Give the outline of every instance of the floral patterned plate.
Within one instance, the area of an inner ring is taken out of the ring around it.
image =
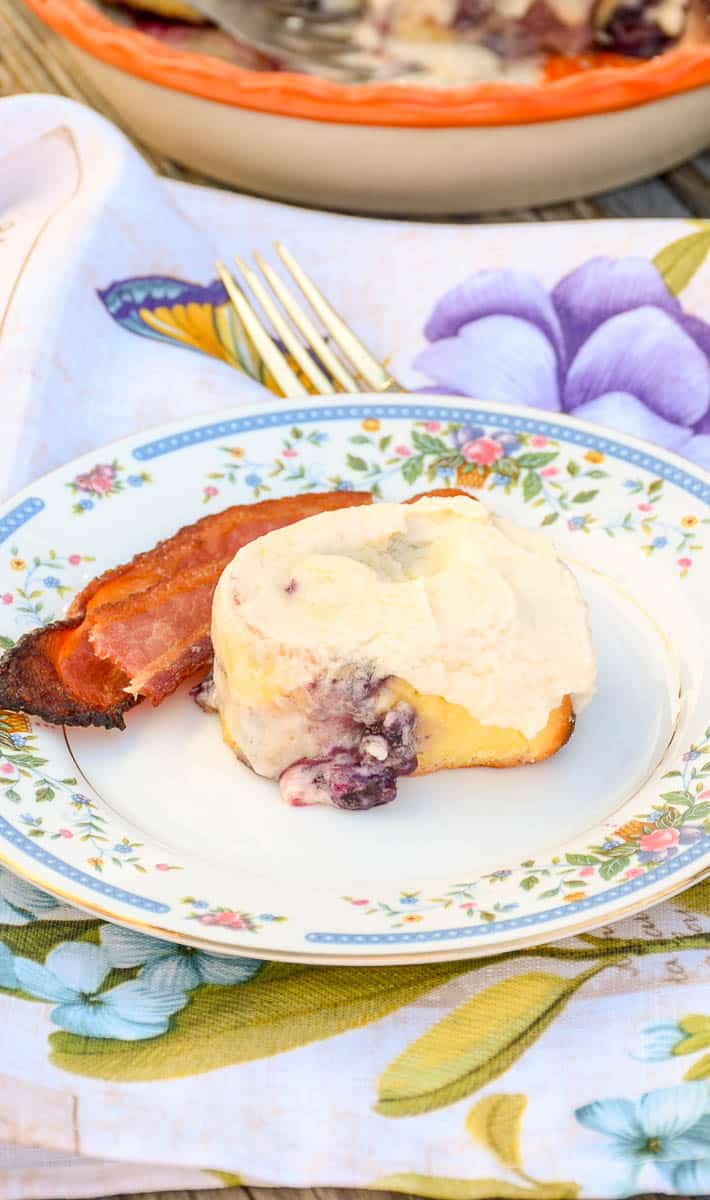
[[[315,961],[392,962],[486,954],[579,932],[661,900],[710,868],[710,669],[708,646],[710,482],[700,468],[638,442],[565,417],[441,396],[310,403],[305,409],[281,402],[220,414],[208,425],[186,422],[116,443],[42,479],[0,511],[0,635],[6,647],[31,626],[56,618],[87,579],[219,505],[306,490],[369,487],[378,499],[400,499],[431,484],[466,486],[492,507],[530,526],[544,526],[576,573],[588,603],[599,662],[599,689],[567,747],[546,763],[504,771],[461,771],[402,781],[397,802],[361,815],[326,809],[291,809],[281,804],[274,785],[247,772],[221,741],[217,720],[202,714],[184,691],[154,711],[143,705],[128,715],[127,732],[51,728],[17,714],[0,714],[0,860],[42,888],[120,923],[193,944],[247,955]]]

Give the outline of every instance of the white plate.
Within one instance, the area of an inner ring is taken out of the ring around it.
[[[388,962],[485,954],[575,933],[658,901],[699,877],[710,865],[710,668],[707,646],[710,551],[701,548],[710,514],[710,483],[698,468],[626,438],[571,420],[434,396],[291,407],[285,402],[220,414],[209,426],[188,422],[120,442],[47,476],[6,506],[0,516],[0,634],[9,639],[60,614],[74,592],[92,577],[220,505],[301,490],[366,485],[395,500],[429,485],[455,482],[456,466],[437,469],[438,457],[451,461],[461,437],[496,436],[507,466],[460,475],[491,506],[532,527],[543,523],[576,573],[588,602],[600,668],[598,692],[567,747],[542,765],[498,771],[468,770],[402,781],[396,803],[364,813],[285,807],[273,784],[251,775],[222,743],[217,720],[202,714],[184,691],[154,710],[145,705],[128,714],[126,732],[53,728],[6,716],[0,741],[0,857],[12,870],[83,908],[163,936],[236,953],[317,961]]]

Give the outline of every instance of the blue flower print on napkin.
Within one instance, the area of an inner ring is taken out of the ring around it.
[[[647,1092],[637,1101],[619,1098],[597,1101],[577,1109],[575,1115],[578,1122],[586,1128],[606,1135],[611,1141],[610,1150],[614,1157],[623,1161],[630,1170],[623,1190],[636,1191],[636,1176],[645,1166],[653,1164],[669,1187],[680,1193],[702,1193],[710,1190],[710,1086],[703,1082],[688,1082],[676,1086]]]
[[[669,291],[655,265],[640,256],[623,259],[596,258],[586,262],[559,281],[549,293],[535,277],[516,269],[484,270],[470,277],[439,299],[423,331],[430,345],[417,355],[414,366],[444,390],[496,402],[529,405],[554,412],[562,411],[654,442],[710,467],[710,324],[684,312],[680,302]]]
[[[672,1056],[673,1049],[685,1036],[680,1027],[675,1023],[668,1022],[646,1027],[642,1032],[640,1048],[630,1055],[638,1061],[646,1061],[653,1062],[666,1060]]]
[[[141,966],[140,979],[153,987],[182,990],[191,990],[203,983],[230,985],[247,982],[258,972],[262,965],[260,961],[239,957],[209,953],[155,938],[115,926],[103,925],[101,931],[101,943],[112,966],[124,968]]]
[[[76,918],[81,920],[81,914],[62,905],[53,897],[43,892],[19,877],[13,875],[4,868],[0,868],[0,925],[20,926],[48,916],[66,919]]]
[[[90,944],[65,942],[48,953],[44,966],[22,956],[14,959],[14,969],[20,988],[38,999],[54,1002],[57,1006],[52,1010],[51,1017],[54,1023],[71,1033],[89,1037],[111,1038],[132,1041],[154,1037],[167,1032],[170,1017],[187,1005],[187,997],[184,991],[172,988],[154,986],[141,979],[131,980],[101,993],[100,989],[111,969],[108,955],[102,947]]]

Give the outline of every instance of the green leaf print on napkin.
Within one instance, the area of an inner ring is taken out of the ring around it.
[[[687,235],[667,245],[654,257],[653,262],[671,294],[678,295],[687,285],[704,262],[710,250],[710,229],[706,228],[698,232]]]
[[[42,963],[51,949],[64,942],[79,940],[98,943],[99,920],[88,919],[84,920],[35,921],[24,925],[12,926],[0,924],[0,941],[13,953]]]
[[[489,986],[444,1018],[404,1050],[381,1075],[376,1111],[387,1117],[414,1116],[452,1104],[478,1090],[505,1072],[541,1034],[558,1015],[571,997],[586,980],[604,968],[600,965],[571,978],[539,972],[517,975]]]
[[[355,971],[349,967],[323,968],[266,964],[255,978],[238,986],[205,985],[195,992],[188,1006],[174,1017],[171,1029],[160,1037],[137,1043],[85,1037],[63,1032],[50,1035],[52,1064],[82,1076],[125,1082],[158,1080],[199,1074],[234,1064],[272,1056],[361,1026],[387,1015],[450,979],[472,969],[471,963],[448,963]]]
[[[415,1080],[414,1093],[390,1094],[380,1110],[387,1115],[411,1115],[454,1102],[499,1075],[535,1042],[585,980],[628,959],[690,950],[702,953],[710,948],[710,931],[693,930],[687,934],[656,938],[580,935],[576,942],[527,949],[461,963],[359,970],[280,963],[261,963],[256,974],[218,984],[197,983],[201,971],[192,971],[186,1006],[166,1020],[164,1032],[137,1041],[98,1036],[99,1029],[80,1035],[64,1032],[49,1035],[49,1051],[56,1066],[88,1077],[129,1082],[183,1077],[286,1052],[381,1019],[458,975],[474,976],[478,970],[531,959],[588,966],[588,970],[571,978],[535,973],[505,980],[473,997],[422,1038],[437,1043],[439,1030],[453,1024],[467,1053],[468,1068],[461,1080],[455,1064],[441,1051],[448,1073],[438,1091],[426,1073]],[[0,981],[16,998],[42,1004],[34,993],[16,990],[13,955],[41,962],[64,945],[80,942],[96,943],[110,927],[94,920],[44,921],[13,911],[25,924],[0,924]],[[118,966],[105,976],[99,994],[151,972],[145,954],[131,966]],[[475,1018],[480,1003],[487,1011],[490,1025],[483,1043],[476,1035]],[[513,1026],[503,1027],[494,1000],[503,996],[502,1012],[514,1013]],[[400,1061],[407,1062],[412,1046],[382,1076],[387,1082]],[[177,947],[171,957],[189,956],[189,949]],[[519,994],[522,979],[525,995]]]
[[[710,878],[684,892],[675,898],[673,903],[681,909],[710,917]]]

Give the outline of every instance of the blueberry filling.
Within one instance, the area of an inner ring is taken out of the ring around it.
[[[323,758],[298,760],[283,771],[279,782],[283,797],[295,806],[325,804],[353,811],[360,811],[388,803],[396,798],[397,778],[411,774],[416,770],[417,760],[414,745],[415,712],[410,705],[400,702],[387,712],[381,720],[363,728],[358,743],[351,748],[336,748]]]
[[[213,673],[211,672],[199,683],[190,689],[190,694],[198,706],[205,712],[213,713],[217,711],[214,689],[214,682]]]
[[[518,16],[509,16],[500,0],[455,0],[450,28],[457,34],[481,44],[505,61],[515,61],[543,52],[574,56],[598,48],[614,51],[627,57],[649,59],[667,49],[680,35],[667,32],[655,14],[656,0],[590,0],[591,20],[580,12],[576,20],[559,15],[548,0],[529,0],[527,9]],[[383,37],[392,32],[378,14],[374,21]]]
[[[452,22],[452,29],[458,32],[479,31],[487,22],[491,14],[492,6],[489,0],[459,0]]]
[[[622,4],[613,11],[609,19],[597,33],[597,42],[623,55],[645,59],[653,57],[664,49],[672,39],[661,29],[648,10],[650,6],[642,2],[640,3]]]

